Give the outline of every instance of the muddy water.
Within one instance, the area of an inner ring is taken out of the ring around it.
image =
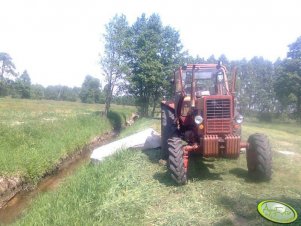
[[[39,194],[54,190],[59,187],[60,183],[67,177],[71,175],[75,172],[77,168],[89,162],[91,153],[94,149],[111,141],[116,135],[116,133],[108,133],[92,141],[91,144],[84,148],[83,150],[62,162],[54,172],[47,176],[43,178],[41,182],[34,189],[26,191],[27,190],[23,190],[10,199],[6,205],[0,209],[0,225],[13,223],[24,211],[30,204],[33,199]]]

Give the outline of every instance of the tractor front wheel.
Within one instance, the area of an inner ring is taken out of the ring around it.
[[[171,137],[173,138],[168,139],[168,143],[169,161],[169,168],[171,173],[171,177],[180,185],[183,185],[187,183],[187,172],[184,166],[184,157],[182,140],[178,137],[176,136]]]
[[[269,180],[271,179],[272,171],[272,154],[270,144],[268,139],[266,135],[257,133],[252,135],[251,135],[248,140],[249,146],[247,149],[247,154],[246,154],[248,170],[249,174],[252,179],[259,180]]]
[[[168,157],[168,139],[175,133],[176,129],[175,116],[171,109],[166,106],[162,104],[161,107],[161,143],[162,157],[163,159],[167,159]]]

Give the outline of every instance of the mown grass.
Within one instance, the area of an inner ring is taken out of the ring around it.
[[[190,162],[188,184],[184,186],[177,186],[170,177],[166,166],[160,160],[160,149],[143,151],[133,150],[124,150],[106,159],[102,164],[82,166],[75,175],[67,179],[59,189],[42,195],[34,201],[31,207],[25,212],[23,217],[17,221],[14,225],[224,225],[274,225],[259,216],[256,209],[259,201],[266,199],[274,199],[288,203],[296,209],[300,216],[301,212],[301,172],[300,157],[281,155],[278,150],[290,150],[300,154],[301,146],[299,142],[301,134],[299,129],[292,126],[292,133],[278,125],[274,127],[270,124],[247,123],[244,127],[244,138],[255,131],[268,134],[273,146],[274,170],[273,179],[269,182],[255,182],[248,179],[245,155],[241,156],[238,160],[192,158]],[[130,130],[134,131],[150,126],[159,128],[159,120],[152,120],[148,119],[140,121]],[[293,225],[301,225],[300,219]],[[293,146],[286,144],[292,142]]]
[[[264,133],[268,135],[275,151],[292,151],[301,154],[301,123],[268,123],[250,122],[246,122],[243,127],[243,133],[245,140],[251,134],[257,132]]]
[[[131,107],[123,108],[119,106],[113,106],[113,110],[110,114],[109,119],[100,115],[104,107],[103,105],[96,105],[67,102],[6,99],[0,99],[0,176],[20,176],[33,183],[37,182],[46,172],[50,170],[59,163],[61,159],[67,157],[71,153],[78,150],[91,141],[91,139],[103,133],[111,131],[114,127],[119,128],[124,122],[126,117],[136,110]]]

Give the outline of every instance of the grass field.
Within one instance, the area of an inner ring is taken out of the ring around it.
[[[184,186],[178,186],[172,181],[165,164],[160,161],[160,149],[143,151],[133,150],[125,150],[107,158],[101,165],[84,165],[71,177],[67,179],[59,189],[39,196],[25,212],[22,218],[17,221],[14,225],[218,225],[222,226],[229,225],[274,225],[259,216],[256,209],[259,201],[267,199],[274,199],[288,203],[296,209],[300,216],[301,212],[301,156],[301,128],[297,125],[274,124],[256,123],[249,122],[244,125],[243,136],[246,137],[255,131],[268,134],[273,147],[273,179],[269,182],[256,183],[248,179],[246,162],[244,153],[238,160],[219,159],[221,160],[193,158],[190,163],[188,184]],[[124,136],[148,126],[159,128],[159,120],[143,119],[120,136]],[[288,151],[296,153],[296,155],[283,155],[277,151]],[[300,219],[293,225],[301,225]]]
[[[115,127],[120,127],[126,117],[136,110],[132,107],[113,106],[112,111],[109,116],[109,120],[100,114],[104,107],[103,105],[74,103],[70,102],[23,100],[0,98],[0,176],[19,176],[32,183],[37,182],[43,175],[71,153],[82,148],[86,144],[90,142],[92,138],[103,133],[111,131]]]

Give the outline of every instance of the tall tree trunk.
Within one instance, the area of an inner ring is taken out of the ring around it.
[[[4,79],[4,73],[5,69],[4,66],[4,62],[3,60],[1,70],[0,81],[3,81]]]
[[[105,104],[105,114],[107,117],[110,107],[110,106],[112,95],[112,74],[111,72],[108,80],[108,85],[107,89],[105,93],[106,93]]]
[[[150,100],[150,96],[147,97],[146,106],[146,117],[149,117],[149,112]]]
[[[110,108],[110,102],[106,100],[105,107],[105,115],[107,116],[108,113]]]
[[[301,97],[299,96],[297,100],[297,120],[300,121],[301,121]]]
[[[148,104],[146,103],[146,99],[145,97],[145,102],[143,104],[143,115],[144,117],[148,117]]]
[[[153,106],[151,115],[152,115],[153,118],[155,114],[156,104],[156,99],[154,99],[153,102]]]
[[[105,106],[105,115],[107,116],[108,113],[110,108],[111,98],[110,91],[108,91],[106,95]]]
[[[143,102],[142,103],[142,113],[144,117],[148,117],[149,116],[148,112],[149,102],[149,97],[145,96],[146,97],[142,98]]]

